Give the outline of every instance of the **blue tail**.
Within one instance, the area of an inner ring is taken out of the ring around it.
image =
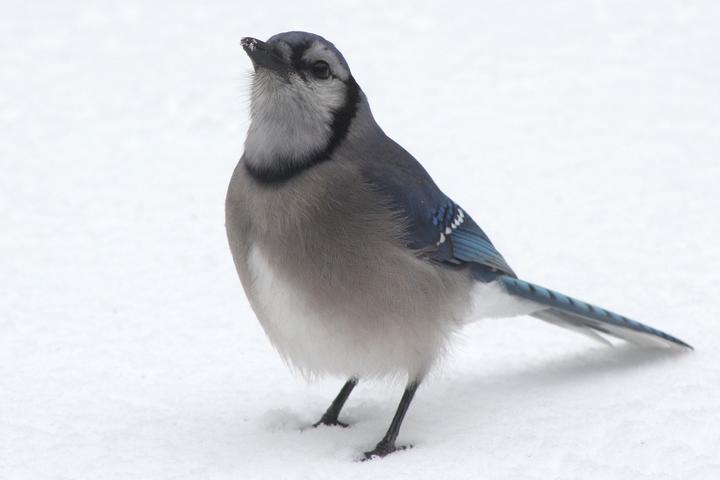
[[[543,320],[587,334],[596,339],[603,339],[596,333],[598,332],[635,343],[644,344],[655,344],[674,345],[692,349],[690,345],[677,338],[658,330],[610,311],[513,277],[503,275],[497,279],[506,289],[508,293],[548,307],[532,315]]]

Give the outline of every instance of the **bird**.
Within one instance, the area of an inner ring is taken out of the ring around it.
[[[624,316],[519,278],[470,214],[441,191],[418,160],[383,132],[373,117],[368,99],[354,78],[343,54],[329,41],[314,33],[293,31],[276,34],[265,42],[248,36],[240,41],[251,62],[250,120],[242,156],[233,172],[226,196],[226,228],[230,250],[246,296],[268,339],[289,366],[307,377],[330,376],[346,380],[338,395],[315,425],[348,426],[338,418],[345,403],[360,379],[400,378],[407,383],[389,428],[373,449],[362,453],[361,460],[375,459],[409,447],[396,442],[402,423],[419,386],[449,349],[457,332],[470,322],[485,318],[528,315],[607,343],[607,335],[641,345],[693,348],[682,340]]]

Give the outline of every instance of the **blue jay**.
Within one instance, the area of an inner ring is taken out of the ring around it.
[[[306,376],[334,375],[348,380],[317,425],[340,425],[339,412],[359,379],[395,376],[407,377],[407,386],[386,435],[363,458],[382,457],[403,447],[395,444],[399,429],[417,388],[463,324],[481,318],[529,315],[605,342],[604,334],[640,344],[691,347],[677,338],[613,312],[520,279],[465,209],[444,194],[414,157],[387,136],[375,122],[366,97],[352,75],[344,57],[333,44],[316,34],[288,31],[271,37],[267,42],[245,37],[241,43],[254,65],[251,98],[251,120],[242,157],[233,173],[226,200],[226,225],[230,248],[243,288],[270,341],[287,363]]]

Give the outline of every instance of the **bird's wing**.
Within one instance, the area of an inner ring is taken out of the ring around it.
[[[369,184],[382,193],[390,202],[389,208],[396,212],[406,226],[406,241],[408,247],[426,254],[431,260],[448,264],[470,264],[474,277],[481,282],[497,282],[507,294],[524,299],[537,305],[537,310],[530,314],[551,323],[580,332],[597,340],[607,342],[601,335],[607,335],[642,344],[652,344],[675,345],[692,349],[687,343],[663,332],[610,311],[519,279],[486,235],[467,213],[440,190],[419,163],[400,146],[388,139],[382,146],[371,146],[371,150],[381,161],[369,161],[365,167],[365,177]]]
[[[449,198],[439,189],[425,170],[409,153],[393,142],[393,155],[386,156],[383,162],[373,162],[365,171],[370,184],[389,199],[390,206],[406,224],[406,241],[408,247],[421,252],[434,261],[452,264],[461,264],[466,263],[480,265],[487,268],[490,272],[499,272],[515,277],[514,272],[494,246],[488,237],[467,212]]]
[[[410,238],[417,239],[421,237],[434,239],[434,244],[419,246],[429,250],[429,256],[435,260],[452,263],[472,263],[482,265],[494,270],[514,276],[513,271],[482,229],[477,224],[460,206],[448,198],[444,203],[436,204],[428,211],[422,212],[413,218],[411,224],[411,232],[423,231],[421,235],[415,234]]]

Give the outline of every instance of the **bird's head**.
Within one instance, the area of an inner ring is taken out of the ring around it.
[[[248,170],[258,178],[279,179],[291,176],[294,172],[325,159],[344,138],[357,111],[361,93],[343,56],[332,43],[317,35],[303,32],[288,32],[275,35],[265,42],[249,37],[243,38],[241,44],[253,63],[254,68],[251,97],[251,121],[245,145],[245,160]]]

